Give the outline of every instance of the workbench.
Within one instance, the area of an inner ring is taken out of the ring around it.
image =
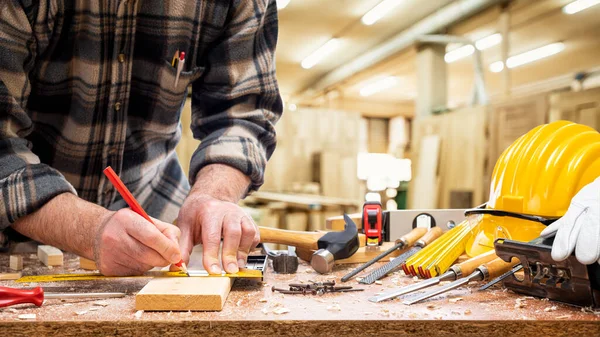
[[[365,292],[337,293],[320,295],[284,295],[272,291],[271,287],[287,288],[287,284],[312,281],[338,280],[354,265],[337,266],[332,275],[319,275],[302,261],[297,274],[280,275],[267,271],[263,282],[237,279],[222,312],[145,312],[136,314],[134,294],[148,282],[149,278],[125,278],[116,280],[39,283],[48,292],[126,292],[131,294],[123,298],[107,299],[108,306],[93,306],[98,300],[49,300],[40,308],[28,304],[0,309],[0,330],[3,336],[38,336],[50,334],[87,336],[102,335],[172,335],[176,336],[215,335],[226,336],[240,334],[247,336],[318,335],[342,336],[346,335],[441,336],[490,336],[494,335],[549,336],[600,336],[600,314],[561,304],[519,295],[498,287],[486,292],[477,292],[475,284],[410,307],[403,305],[399,299],[381,303],[371,303],[366,298],[417,281],[400,274],[385,278],[381,284],[363,285],[354,280],[344,283],[359,288],[365,288]],[[34,255],[25,254],[23,275],[33,275],[70,272],[79,274],[77,257],[66,253],[64,267],[50,269],[42,265]],[[8,255],[0,255],[0,272],[8,272]],[[38,284],[21,284],[10,281],[0,281],[2,286],[33,287]],[[25,321],[17,319],[20,314],[36,314],[35,320]],[[517,299],[525,305],[521,308],[516,308]],[[274,312],[289,311],[279,315]]]

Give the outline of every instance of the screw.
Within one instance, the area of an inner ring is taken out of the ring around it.
[[[279,292],[279,293],[284,294],[304,294],[304,292],[302,291],[296,291],[286,290],[282,290],[280,291]]]
[[[340,286],[338,287],[332,287],[331,290],[334,291],[349,290],[353,288],[352,286]]]
[[[290,287],[303,288],[308,288],[311,286],[307,284],[289,284]]]
[[[274,286],[272,286],[272,292],[279,291],[277,292],[290,291],[287,289],[277,288]]]

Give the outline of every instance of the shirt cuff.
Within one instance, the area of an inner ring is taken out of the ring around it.
[[[21,217],[31,214],[53,198],[58,195],[67,192],[77,194],[74,188],[64,177],[61,173],[44,164],[32,164],[17,170],[8,176],[0,180],[0,230],[5,229]]]
[[[264,172],[267,160],[266,157],[266,151],[254,140],[250,138],[231,136],[225,136],[209,141],[203,141],[192,155],[189,173],[190,184],[193,186],[197,173],[204,167],[211,164],[222,164],[230,166],[237,169],[250,178],[251,184],[248,193],[257,190],[264,182]]]

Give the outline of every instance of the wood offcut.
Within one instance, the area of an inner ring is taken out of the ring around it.
[[[38,259],[47,266],[63,266],[63,255],[62,251],[55,247],[46,245],[39,245],[37,251]]]

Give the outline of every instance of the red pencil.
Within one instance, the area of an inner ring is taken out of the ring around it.
[[[104,169],[104,173],[132,210],[143,217],[148,221],[154,224],[152,220],[137,201],[124,184],[118,176],[110,166]],[[174,265],[181,268],[188,276],[190,276],[185,264],[182,259],[181,261]]]

